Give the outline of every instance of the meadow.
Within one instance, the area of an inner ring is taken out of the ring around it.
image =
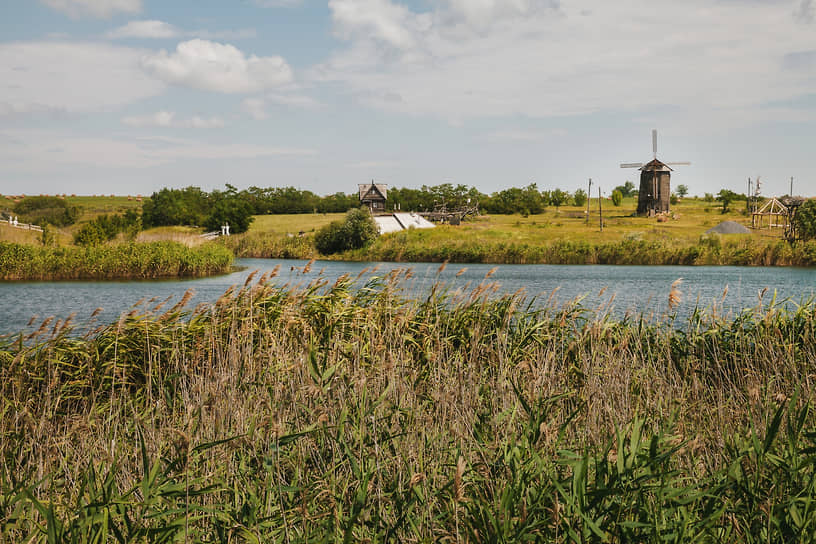
[[[744,212],[744,203],[733,203],[729,212],[722,214],[720,203],[688,198],[674,206],[672,214],[664,218],[633,217],[637,200],[628,197],[619,208],[604,200],[604,228],[600,230],[596,198],[592,200],[590,220],[586,221],[585,208],[572,206],[551,207],[539,215],[488,215],[475,217],[458,226],[440,225],[435,229],[411,230],[380,236],[370,247],[329,256],[320,256],[311,244],[312,233],[328,222],[342,218],[343,214],[313,214],[258,216],[248,232],[222,241],[239,257],[261,257],[309,259],[318,257],[342,260],[365,261],[542,264],[735,265],[764,266],[811,266],[816,264],[816,247],[811,243],[790,244],[783,240],[781,230],[756,230],[748,234],[710,235],[705,232],[723,221],[734,221],[749,227],[751,217]]]
[[[450,292],[439,283],[422,299],[405,299],[401,290],[411,273],[406,269],[381,277],[374,272],[362,276],[363,288],[351,285],[355,278],[321,279],[299,290],[275,284],[273,273],[232,289],[211,307],[191,309],[158,301],[149,313],[132,312],[79,338],[66,323],[47,321],[29,337],[9,337],[2,346],[0,516],[3,542],[103,542],[107,541],[274,542],[351,541],[458,542],[542,541],[551,542],[790,542],[811,539],[816,521],[814,387],[816,308],[811,300],[787,312],[768,300],[734,318],[696,310],[687,322],[677,323],[671,312],[652,321],[634,316],[618,322],[599,308],[546,304],[534,310],[520,293],[497,298],[489,276],[467,291]],[[680,305],[680,293],[675,288],[666,296]]]

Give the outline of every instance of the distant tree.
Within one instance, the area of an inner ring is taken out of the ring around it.
[[[377,237],[377,227],[371,215],[366,209],[358,208],[349,211],[343,221],[335,221],[319,229],[314,238],[315,246],[318,251],[325,255],[333,254],[352,249],[358,249],[369,245]]]
[[[585,205],[587,201],[587,193],[583,189],[579,189],[574,192],[573,199],[575,206],[581,207]]]
[[[620,206],[623,198],[623,194],[622,193],[619,189],[616,189],[612,191],[611,196],[612,202],[615,207]]]
[[[806,200],[797,210],[793,218],[794,223],[796,227],[799,238],[803,240],[810,240],[816,238],[816,201],[812,200]]]
[[[204,222],[204,226],[209,230],[215,231],[219,230],[222,225],[228,224],[230,227],[230,233],[239,234],[247,231],[251,223],[254,219],[253,215],[253,208],[249,203],[234,195],[219,199],[213,206],[211,210]]]
[[[714,202],[715,198],[713,194],[711,193],[706,192],[705,194],[704,192],[704,198],[703,198],[705,202]]]
[[[685,197],[688,193],[689,189],[688,188],[685,184],[680,184],[676,186],[676,191],[677,195],[681,198],[685,198]]]
[[[722,212],[723,214],[727,213],[729,206],[733,201],[737,199],[739,195],[731,190],[725,189],[721,189],[718,193],[716,199],[722,203]]]
[[[565,204],[569,201],[569,193],[557,188],[550,192],[550,203],[557,208]]]
[[[208,195],[199,188],[191,186],[183,189],[173,189],[165,188],[153,193],[150,198],[142,206],[142,222],[145,228],[175,225],[201,225],[208,213]]]
[[[74,224],[78,218],[79,214],[78,207],[70,206],[64,200],[55,196],[35,196],[25,198],[14,207],[14,212],[19,215],[22,222],[37,224],[49,224],[60,227]]]
[[[626,198],[633,196],[635,193],[635,186],[632,182],[627,180],[623,185],[618,186],[613,189],[613,193],[615,189],[616,190],[620,191],[623,197]]]
[[[673,205],[677,205],[679,201],[679,198],[677,194],[675,193],[671,193],[670,198],[670,204]]]
[[[73,240],[74,244],[79,246],[90,247],[104,244],[108,239],[104,229],[99,222],[91,221],[93,222],[86,223],[75,233]]]

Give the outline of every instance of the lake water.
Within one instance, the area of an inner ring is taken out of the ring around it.
[[[659,316],[666,311],[671,284],[678,278],[684,278],[680,289],[684,298],[678,312],[685,315],[696,306],[709,307],[716,302],[721,311],[734,312],[757,305],[759,293],[766,288],[765,303],[770,300],[775,289],[778,299],[789,298],[797,302],[816,294],[816,269],[752,267],[608,266],[534,265],[499,265],[490,280],[500,282],[502,292],[512,293],[519,288],[545,302],[556,289],[553,299],[559,304],[586,295],[582,303],[590,309],[612,300],[612,311],[620,316],[627,312]],[[141,299],[161,300],[172,296],[170,305],[179,300],[189,288],[196,292],[188,307],[215,300],[234,284],[242,285],[251,271],[267,272],[280,265],[280,274],[274,281],[278,284],[306,284],[321,274],[332,281],[345,272],[355,275],[364,269],[379,265],[376,275],[382,275],[395,268],[412,268],[414,277],[406,287],[411,293],[422,295],[437,280],[444,281],[451,289],[479,283],[495,265],[450,265],[439,275],[439,263],[365,263],[317,261],[306,275],[300,270],[307,262],[298,260],[240,259],[235,262],[244,270],[212,278],[162,281],[52,282],[0,282],[0,335],[34,330],[48,316],[64,318],[75,312],[77,324],[87,324],[90,316],[98,307],[103,309],[95,319],[97,324],[113,322]]]

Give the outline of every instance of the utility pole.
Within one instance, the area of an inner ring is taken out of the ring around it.
[[[588,227],[589,225],[590,213],[591,191],[592,181],[589,177],[587,196],[586,223]]]
[[[790,183],[790,196],[793,197],[793,182],[794,178],[792,177],[791,176]]]
[[[747,206],[749,211],[752,212],[754,211],[753,205],[752,182],[750,177],[748,177],[748,181]]]
[[[602,188],[598,187],[599,201],[599,216],[600,230],[602,233],[603,229],[602,208],[602,202],[601,189]]]

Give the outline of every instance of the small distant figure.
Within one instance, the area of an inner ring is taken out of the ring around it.
[[[230,226],[227,222],[225,225],[225,233],[228,237],[230,234]]]

